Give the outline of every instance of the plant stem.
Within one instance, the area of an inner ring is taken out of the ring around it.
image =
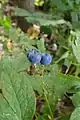
[[[44,85],[44,83],[43,79],[42,79],[41,78],[42,83],[43,93],[47,104],[49,109],[49,111],[51,115],[52,120],[54,120],[53,114],[51,108],[47,97],[46,92]],[[42,77],[43,78],[43,75]]]

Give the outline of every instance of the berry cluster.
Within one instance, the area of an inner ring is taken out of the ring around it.
[[[35,49],[30,49],[27,54],[27,57],[29,61],[33,64],[39,64],[39,63],[43,65],[46,65],[51,63],[52,59],[51,55],[47,53],[41,53]]]

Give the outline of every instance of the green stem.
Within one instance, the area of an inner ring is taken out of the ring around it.
[[[54,120],[53,114],[51,108],[47,97],[46,92],[44,85],[44,83],[43,79],[41,79],[42,82],[42,86],[45,99],[48,106],[48,107],[52,120]],[[43,77],[42,76],[42,78],[43,78]]]

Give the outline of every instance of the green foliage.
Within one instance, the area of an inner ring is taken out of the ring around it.
[[[35,21],[41,22],[39,23],[42,25],[47,25],[45,26],[51,25],[55,26],[61,24],[67,24],[66,21],[62,20],[64,19],[59,20],[55,21],[57,20],[52,21],[54,20],[51,20],[51,16],[43,13],[37,13],[37,11],[34,15],[34,13],[30,13],[25,10],[19,9],[21,8],[16,8],[15,11],[15,16],[23,16],[27,19],[25,20],[28,20],[28,22],[35,23]],[[43,19],[42,20],[42,18],[43,18]]]
[[[80,89],[78,93],[77,91],[77,93],[73,95],[72,100],[73,103],[75,107],[76,107],[71,116],[70,120],[79,120],[80,116]]]
[[[75,0],[69,1],[71,0],[59,0],[61,1],[56,0],[52,1],[54,0],[51,0],[52,8],[53,6],[57,8],[56,9],[61,11],[70,10],[76,10],[80,9],[79,7],[80,3],[80,1],[79,0],[73,1]]]
[[[72,43],[72,47],[73,53],[76,58],[78,62],[80,62],[79,49],[80,51],[79,47],[80,49],[80,31],[77,31],[72,33],[73,34]]]
[[[80,16],[79,18],[80,14],[79,12],[80,8],[80,1],[78,0],[75,1],[75,0],[70,1],[72,0],[59,0],[61,1],[56,0],[52,1],[54,0],[51,0],[50,4],[51,2],[51,10],[53,14],[54,16],[54,14],[58,14],[58,17],[59,15],[62,19],[63,15],[65,19],[66,17],[66,20],[70,20],[71,21],[74,28],[79,28],[79,27],[80,21],[79,23],[80,19],[79,20]]]
[[[43,12],[39,12],[31,13],[27,11],[20,8],[15,8],[14,13],[15,11],[15,16],[20,16],[25,18],[26,20],[32,24],[33,24],[39,21],[41,29],[40,34],[36,39],[32,40],[30,38],[27,33],[27,29],[25,34],[21,29],[16,27],[12,27],[12,22],[10,18],[11,17],[4,16],[2,7],[0,10],[0,26],[3,30],[0,30],[0,45],[2,42],[3,46],[4,55],[0,57],[1,57],[0,64],[0,119],[3,120],[32,120],[34,115],[36,117],[35,120],[50,120],[57,119],[53,116],[55,116],[56,107],[58,103],[59,100],[63,100],[64,96],[68,93],[72,95],[71,96],[67,96],[72,102],[74,106],[74,111],[72,110],[69,115],[63,115],[60,113],[60,119],[71,120],[79,120],[80,118],[80,76],[80,54],[79,56],[80,50],[80,36],[79,19],[80,1],[78,0],[74,1],[66,0],[50,0],[50,8],[47,14]],[[46,52],[50,53],[53,57],[52,63],[51,64],[47,66],[37,65],[36,70],[30,71],[30,69],[31,63],[28,61],[27,56],[27,52],[30,48],[34,48],[39,50],[41,52]],[[57,46],[58,48],[57,52],[49,50],[49,48],[54,42]],[[9,51],[7,47],[7,43],[11,40],[13,44],[13,49]],[[39,107],[37,99],[37,93],[40,101],[40,103],[42,99],[44,102],[40,104],[41,106],[38,111],[36,107],[37,106]],[[67,16],[71,19],[69,21],[65,19],[65,13],[68,13],[69,11],[70,16]],[[50,38],[44,38],[43,34],[47,34]],[[49,46],[46,49],[46,41]],[[47,1],[48,0],[44,1],[44,6]],[[31,75],[30,72],[34,72]],[[3,3],[3,1],[1,0],[0,2]],[[0,56],[1,54],[2,50],[1,52],[0,50]],[[63,70],[63,65],[65,66]],[[59,113],[61,109],[58,111]]]
[[[0,107],[1,105],[0,114],[0,118],[5,120],[5,119],[9,120],[9,119],[13,120],[15,117],[15,120],[27,120],[25,119],[29,120],[32,119],[33,115],[35,111],[35,97],[32,87],[31,87],[29,79],[27,78],[26,77],[23,73],[19,73],[18,70],[20,69],[16,67],[22,63],[20,61],[20,63],[18,62],[22,59],[20,59],[20,55],[18,60],[17,58],[16,61],[9,58],[5,58],[0,64],[1,64],[0,75],[1,76],[0,81],[1,88],[0,89],[2,90],[0,102],[1,102]],[[23,60],[23,57],[22,58]]]
[[[5,28],[10,28],[11,26],[11,21],[8,17],[7,19],[4,15],[4,17],[0,18],[0,25],[4,27]]]

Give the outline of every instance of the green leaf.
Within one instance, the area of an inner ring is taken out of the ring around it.
[[[47,20],[43,18],[42,20],[42,18],[32,17],[28,17],[25,19],[29,21],[27,22],[35,23],[33,22],[37,21],[42,25],[48,26],[51,25],[56,26],[60,24],[66,24],[66,21],[62,19],[63,20]]]
[[[54,78],[53,85],[54,83],[54,88],[56,98],[57,97],[63,96],[71,87],[75,86],[79,86],[80,84],[80,78],[69,75],[65,75],[63,74],[57,73]]]
[[[74,44],[72,41],[72,47],[73,53],[78,62],[80,63],[80,44]]]
[[[80,92],[78,92],[72,96],[72,101],[75,107],[80,107]]]
[[[8,102],[7,101],[3,96],[3,95],[0,94],[0,119],[3,120],[14,120],[14,119],[16,120],[20,120],[16,115],[12,108],[10,107]]]
[[[52,16],[49,12],[49,15],[42,12],[39,12],[31,13],[26,10],[19,8],[15,8],[14,13],[15,11],[15,16],[19,16],[28,17],[32,17],[45,18],[51,19],[52,17]]]
[[[20,72],[18,71],[23,71],[29,68],[30,64],[30,63],[27,58],[27,56],[23,53],[22,52],[18,53],[18,54],[13,57],[15,58],[10,58],[9,56],[5,56],[2,62],[2,63],[5,69],[5,66],[7,70],[9,67],[9,69],[13,68],[15,71]],[[5,63],[5,64],[4,65],[4,63]]]
[[[68,23],[64,20],[63,19],[59,20],[52,20],[52,16],[50,15],[45,14],[40,12],[32,13],[29,12],[23,9],[17,8],[15,8],[15,16],[24,16],[27,21],[31,23],[34,23],[36,21],[40,22],[41,25],[48,25],[46,26],[51,25],[55,26],[61,24],[65,24],[69,25],[69,23]]]
[[[15,56],[16,57],[12,60],[12,64],[13,68],[14,68],[18,71],[23,70],[25,70],[29,68],[30,64],[29,60],[28,60],[26,55],[22,53],[20,53],[17,57]]]
[[[16,7],[14,11],[15,12],[15,16],[24,16],[22,17],[30,15],[29,12],[23,9],[19,8]]]
[[[80,120],[80,107],[77,107],[73,112],[70,118],[70,120]]]
[[[69,54],[69,51],[65,52],[56,62],[57,63],[66,58],[68,58]]]
[[[36,107],[35,100],[35,96],[31,85],[29,80],[27,76],[22,73],[17,73],[13,67],[11,63],[12,61],[8,59],[4,61],[2,65],[3,65],[3,68],[1,72],[0,73],[0,81],[1,85],[0,87],[2,88],[0,88],[2,91],[2,95],[1,93],[2,98],[0,99],[3,104],[0,104],[1,108],[0,106],[0,117],[1,115],[0,119],[3,120],[15,120],[13,119],[18,120],[31,120],[34,114]],[[8,107],[5,107],[6,106]]]

